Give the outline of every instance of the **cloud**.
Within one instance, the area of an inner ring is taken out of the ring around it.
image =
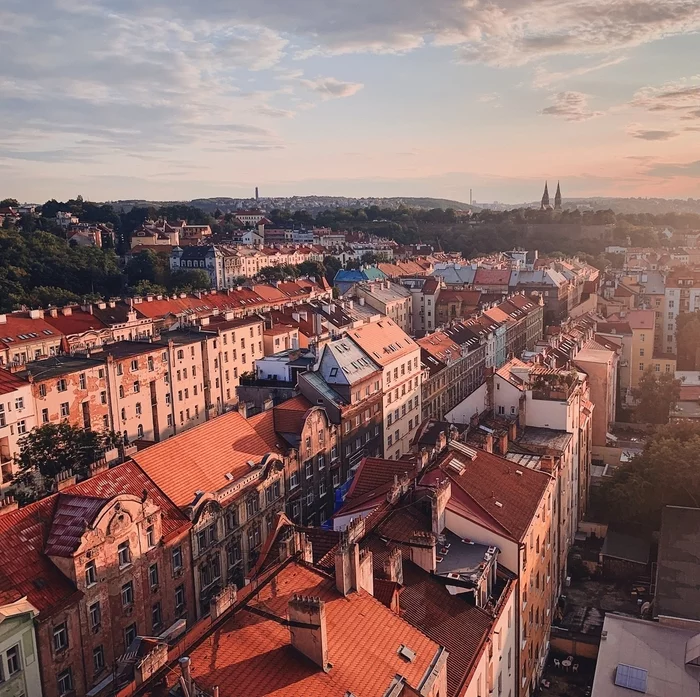
[[[590,110],[588,106],[588,100],[589,96],[583,93],[571,91],[560,92],[552,97],[554,104],[538,112],[544,115],[550,115],[570,121],[583,121],[603,115],[603,112]]]
[[[667,141],[680,135],[677,130],[669,129],[658,129],[644,128],[636,124],[632,124],[627,127],[626,133],[635,138],[648,141]]]
[[[700,160],[681,164],[667,163],[660,163],[648,169],[646,173],[651,176],[667,178],[678,176],[696,178],[700,178]]]
[[[646,87],[638,91],[634,96],[630,105],[678,122],[700,120],[700,75],[654,87]]]
[[[273,107],[267,104],[261,104],[254,108],[257,114],[274,118],[292,118],[296,113],[292,110],[282,109]]]
[[[479,96],[476,101],[480,103],[497,105],[501,98],[499,93],[494,92],[490,93],[486,93]]]
[[[362,83],[345,82],[332,77],[321,77],[314,79],[302,79],[298,82],[308,89],[321,95],[325,99],[340,98],[352,96],[364,87]]]
[[[567,71],[551,71],[542,66],[535,67],[535,75],[533,79],[533,87],[538,88],[545,88],[550,86],[555,83],[564,81],[610,67],[617,65],[627,60],[627,56],[618,56],[618,57],[607,59],[592,65],[586,65]]]

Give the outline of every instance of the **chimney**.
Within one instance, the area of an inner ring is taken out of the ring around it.
[[[263,401],[262,408],[263,411],[268,411],[274,408],[274,402],[272,398],[268,397]]]
[[[517,438],[517,423],[515,420],[510,422],[508,432],[509,430],[508,437],[510,442],[515,442]]]
[[[369,550],[361,550],[359,556],[359,565],[357,581],[357,585],[371,595],[374,596],[374,580],[373,557],[373,553]]]
[[[44,315],[44,314],[43,310],[39,309],[33,309],[29,311],[29,315],[31,319],[43,319]]]
[[[328,657],[328,645],[326,623],[325,602],[316,597],[304,597],[295,594],[288,604],[288,616],[290,623],[290,637],[292,646],[312,661],[326,673],[330,668]]]
[[[436,452],[442,452],[447,446],[447,437],[445,431],[440,431],[437,438],[436,443]]]
[[[67,469],[58,473],[56,477],[56,487],[59,492],[64,490],[69,487],[74,485],[77,481],[77,475],[74,475],[72,469]]]
[[[19,506],[18,502],[14,498],[13,496],[6,496],[0,500],[0,515],[2,515],[18,510]]]
[[[550,455],[546,455],[541,457],[540,466],[541,464],[541,470],[550,474],[554,472],[555,466],[555,461],[554,457]]]
[[[347,527],[345,532],[348,544],[350,544],[362,539],[365,533],[365,522],[362,517],[358,517],[352,520],[351,520]]]
[[[218,618],[232,606],[235,605],[237,598],[237,589],[234,583],[227,586],[222,590],[210,599],[210,612],[212,621]]]
[[[435,535],[440,535],[445,528],[445,514],[446,506],[451,496],[451,483],[448,478],[437,484],[436,488],[430,492],[432,531]]]
[[[90,477],[94,476],[99,473],[108,469],[109,465],[105,457],[101,459],[90,464],[89,469],[89,475]]]
[[[0,314],[0,324],[6,324],[7,322],[7,315],[3,313],[4,314]]]
[[[63,307],[61,310],[62,315],[65,316],[71,316],[72,314],[72,308],[68,306],[69,307]]]
[[[485,438],[484,449],[487,453],[493,453],[493,436],[491,433],[487,433]]]
[[[499,441],[499,454],[505,457],[508,451],[509,439],[508,432],[501,434]]]
[[[432,532],[415,532],[411,537],[409,543],[411,561],[429,573],[434,573],[436,570],[436,538]]]
[[[336,589],[344,596],[348,595],[357,588],[357,578],[359,574],[360,564],[359,553],[359,545],[345,542],[340,545],[335,555],[335,569]]]
[[[389,553],[388,559],[384,562],[383,569],[383,573],[386,578],[391,581],[403,584],[402,553],[400,547],[394,547]]]
[[[188,696],[192,694],[192,681],[190,665],[190,658],[187,656],[183,656],[178,661],[181,672],[180,683],[183,688],[183,693]]]

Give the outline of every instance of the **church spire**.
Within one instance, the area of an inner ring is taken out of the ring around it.
[[[541,203],[541,210],[544,210],[550,207],[550,199],[548,191],[548,182],[545,182],[545,186],[543,195]]]
[[[560,187],[560,183],[558,181],[557,186],[557,188],[555,196],[555,210],[561,210],[562,204],[562,199]]]

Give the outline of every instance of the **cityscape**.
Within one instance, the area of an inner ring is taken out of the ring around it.
[[[315,2],[311,0],[8,2],[0,7],[0,662],[0,697],[691,697],[700,695],[700,186],[700,0],[472,0]]]

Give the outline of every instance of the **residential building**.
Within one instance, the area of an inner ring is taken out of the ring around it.
[[[5,489],[16,472],[16,467],[14,459],[20,452],[19,441],[36,426],[35,406],[30,383],[19,376],[0,368],[0,462],[2,481],[0,488]]]
[[[438,301],[444,285],[440,279],[431,277],[419,276],[399,278],[398,282],[411,293],[412,305],[411,304],[412,317],[411,324],[414,335],[419,335],[425,332],[433,331],[439,326],[438,307]]]
[[[224,279],[224,271],[223,254],[218,248],[212,245],[192,245],[183,247],[178,246],[173,248],[170,259],[170,267],[172,271],[199,270],[206,272],[210,279],[211,287],[218,290],[228,287]]]
[[[422,370],[419,365],[420,359],[420,347],[397,325],[389,318],[377,320],[349,330],[347,334],[352,341],[359,346],[370,359],[381,367],[384,372],[382,414],[383,412],[384,457],[397,459],[409,451],[412,438],[421,421],[421,384]]]
[[[265,219],[265,214],[259,210],[239,210],[234,214],[237,220],[244,226],[255,226]]]
[[[454,321],[459,321],[470,318],[479,311],[482,293],[476,290],[443,289],[440,293],[437,299],[437,304],[435,309],[436,315],[436,326],[440,327],[445,326]]]
[[[264,355],[271,355],[286,350],[299,348],[299,329],[291,324],[285,323],[275,323],[271,320],[268,327],[267,322],[263,332],[263,349]]]
[[[341,480],[340,439],[337,426],[332,423],[325,409],[321,406],[312,403],[302,394],[250,418],[249,423],[266,443],[270,449],[283,454],[289,464],[286,469],[286,510],[291,519],[300,524],[312,526],[324,524],[332,515],[334,508],[334,493]]]
[[[366,354],[348,336],[325,344],[316,370],[300,374],[298,380],[299,390],[314,404],[322,404],[332,422],[337,425],[339,432],[339,449],[341,464],[338,478],[333,481],[334,490],[352,478],[361,460],[365,457],[373,457],[382,454],[384,445],[382,425],[383,379],[382,367]]]
[[[42,689],[39,664],[37,657],[38,650],[34,623],[38,610],[16,590],[3,589],[4,598],[0,605],[0,671],[2,678],[0,693],[5,697],[28,695],[42,697]]]
[[[265,354],[263,342],[263,320],[258,316],[254,315],[244,318],[235,318],[232,312],[202,318],[199,325],[203,365],[203,384],[206,413],[220,414],[234,407],[238,402],[237,388],[240,383],[240,376],[254,370],[255,361],[261,359]]]
[[[75,486],[65,477],[59,485],[60,492],[20,509],[5,499],[0,515],[0,560],[4,594],[26,599],[36,610],[36,644],[43,696],[54,697],[69,694],[96,694],[113,687],[116,661],[128,650],[138,635],[175,638],[194,617],[190,576],[189,521],[132,462],[99,473]],[[26,668],[32,665],[27,654],[32,644],[23,642]]]
[[[438,461],[438,467],[427,472],[421,480],[421,485],[436,487],[446,478],[451,485],[444,512],[444,526],[460,539],[465,539],[498,550],[499,563],[517,577],[518,583],[514,615],[516,641],[514,663],[517,676],[517,694],[524,697],[535,693],[548,655],[552,612],[556,598],[556,584],[553,572],[553,552],[555,479],[546,472],[520,467],[498,456],[450,440],[446,451]]]
[[[44,320],[43,310],[31,310],[6,314],[0,314],[0,366],[8,366],[12,364],[21,364],[44,357],[55,355],[61,351],[62,335],[53,327]]]
[[[569,310],[569,302],[570,284],[560,272],[552,268],[539,268],[531,271],[525,270],[513,271],[509,286],[512,291],[522,291],[530,296],[534,291],[542,297],[544,304],[544,326],[557,325],[566,318]]]
[[[378,267],[369,266],[356,270],[348,270],[340,269],[336,274],[333,280],[333,285],[338,288],[341,295],[344,295],[354,284],[370,281],[384,281],[387,277]]]
[[[645,694],[655,697],[670,695],[689,696],[697,693],[700,680],[698,665],[700,654],[698,649],[697,630],[682,629],[607,612],[604,622],[592,690],[592,697],[625,697],[632,694]]]
[[[412,299],[410,291],[398,284],[387,281],[378,282],[359,283],[354,286],[350,292],[352,296],[358,300],[364,300],[366,304],[390,319],[405,332],[410,335],[413,333],[412,318],[413,320]]]
[[[678,314],[693,312],[700,309],[700,274],[693,269],[686,267],[676,269],[666,277],[663,310],[664,325],[663,338],[663,352],[669,354],[677,354],[677,346],[676,335]]]
[[[273,450],[248,421],[236,411],[232,411],[168,440],[138,452],[133,458],[135,463],[192,522],[192,557],[197,618],[209,614],[211,600],[225,587],[234,584],[241,587],[272,527],[276,513],[285,510],[285,461],[282,454]]]

